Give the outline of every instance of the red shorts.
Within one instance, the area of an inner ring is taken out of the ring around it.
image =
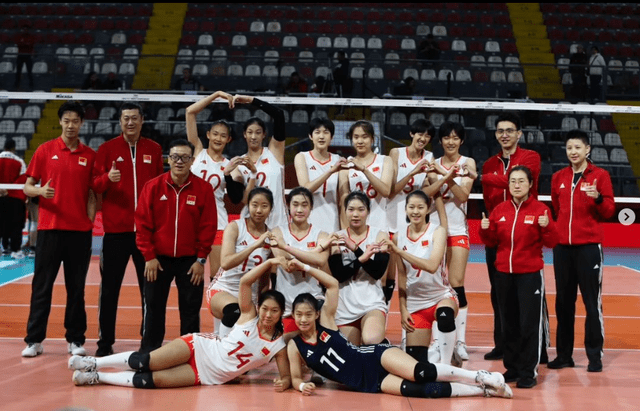
[[[437,309],[437,305],[433,306],[410,314],[414,324],[414,328],[419,329],[432,329],[433,322],[436,320],[435,314]]]
[[[464,248],[468,250],[470,249],[469,242],[469,238],[470,237],[462,235],[464,236],[452,236],[447,238],[447,246],[450,247],[459,247]]]
[[[338,325],[339,329],[341,327],[349,327],[347,326],[353,327],[359,329],[361,329],[361,322],[364,316],[356,320],[351,323],[340,325]],[[385,317],[385,319],[387,315],[388,314],[383,311],[381,311]]]
[[[284,332],[285,334],[297,331],[299,331],[299,329],[295,323],[295,319],[291,316],[287,316],[289,317],[282,318],[283,328],[284,326]]]
[[[201,385],[201,382],[195,359],[194,347],[193,342],[193,334],[188,334],[179,338],[186,342],[189,347],[190,351],[190,357],[188,363],[191,367],[195,374],[195,381],[194,386],[198,386]]]
[[[205,292],[205,298],[207,306],[207,307],[210,313],[212,312],[210,302],[213,296],[218,293],[222,291],[223,290],[211,289],[213,288],[208,288]]]
[[[224,230],[218,230],[215,237],[213,245],[221,245],[222,243],[223,236]]]

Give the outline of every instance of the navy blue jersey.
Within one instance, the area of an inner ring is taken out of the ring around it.
[[[382,381],[388,374],[381,364],[382,353],[393,346],[385,344],[365,345],[359,347],[352,344],[338,331],[331,330],[319,325],[317,331],[317,341],[314,345],[304,341],[300,335],[293,338],[302,358],[310,369],[329,379],[343,384],[357,391],[374,393],[379,392]]]

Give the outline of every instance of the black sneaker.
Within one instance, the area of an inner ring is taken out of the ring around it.
[[[589,363],[587,369],[588,372],[601,372],[603,368],[603,366],[601,360],[592,360],[594,361],[589,361]]]
[[[557,357],[557,358],[551,361],[547,364],[547,368],[552,369],[560,369],[570,367],[575,367],[575,362],[571,359],[566,360],[559,357]]]
[[[112,355],[114,352],[111,346],[107,346],[109,347],[99,347],[96,352],[95,355],[95,357],[102,357],[110,355]]]
[[[548,364],[549,360],[548,355],[546,351],[546,350],[541,353],[539,364]]]
[[[518,388],[532,388],[537,385],[537,381],[535,378],[529,377],[523,377],[525,378],[521,378],[517,381],[516,386]]]
[[[507,370],[503,375],[504,378],[506,383],[510,383],[515,382],[519,380],[518,376],[517,371],[513,370]]]
[[[503,351],[496,348],[494,348],[489,352],[484,355],[484,359],[487,360],[499,360],[503,359]]]

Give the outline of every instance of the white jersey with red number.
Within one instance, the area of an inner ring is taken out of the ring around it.
[[[237,298],[239,294],[239,286],[241,277],[250,270],[267,260],[271,252],[268,247],[260,247],[253,251],[240,265],[226,270],[220,269],[211,283],[208,289],[213,290],[225,291]],[[259,237],[254,237],[247,229],[246,219],[241,218],[231,223],[237,224],[238,228],[238,235],[236,240],[235,249],[236,254],[242,251],[258,240]],[[252,287],[253,294],[253,300],[257,302],[257,296],[258,282],[255,282]]]
[[[196,157],[191,168],[192,173],[208,182],[212,187],[216,201],[217,211],[217,230],[224,230],[228,224],[228,215],[225,207],[223,198],[225,193],[226,185],[224,177],[224,169],[230,161],[225,158],[219,162],[212,159],[204,148]]]
[[[257,326],[258,319],[257,317],[241,325],[236,324],[225,338],[221,339],[217,335],[197,333],[193,334],[193,344],[195,360],[200,380],[203,385],[210,385],[223,384],[251,370],[266,364],[281,350],[286,346],[281,335],[274,340],[266,340],[261,337]]]
[[[318,299],[324,299],[321,286],[315,278],[306,273],[298,271],[290,273],[278,266],[278,275],[276,283],[276,290],[281,292],[285,298],[285,310],[283,317],[291,316],[291,313],[293,300],[301,293],[309,293]],[[291,247],[306,251],[310,251],[316,248],[318,243],[318,237],[322,231],[312,224],[309,228],[308,232],[303,238],[298,238],[293,235],[290,230],[290,226],[287,226],[282,232],[285,243]]]
[[[353,322],[359,319],[369,312],[375,310],[379,310],[386,313],[388,308],[383,293],[381,280],[377,280],[360,268],[357,274],[347,281],[340,283],[339,288],[339,301],[335,319],[337,325],[345,325]],[[377,237],[381,230],[369,226],[367,236],[357,245],[364,251],[367,245],[376,242]],[[345,247],[341,246],[340,249],[344,266],[357,259],[355,255],[352,251]],[[349,236],[349,229],[339,231]]]
[[[440,192],[442,196],[448,221],[448,236],[468,236],[467,209],[467,202],[462,202],[457,199],[451,191],[449,186],[445,183],[441,188]],[[436,225],[440,224],[439,218],[437,212],[433,209],[430,215],[430,221]],[[468,158],[462,155],[456,163],[462,167],[466,162]],[[436,163],[445,170],[449,170],[451,167],[447,168],[442,163],[442,157],[436,160]],[[463,177],[459,176],[453,179],[459,186],[462,182]],[[444,176],[438,175],[438,180]]]
[[[255,164],[257,172],[255,187],[264,187],[269,189],[273,194],[274,204],[266,223],[270,227],[285,227],[288,223],[288,219],[285,204],[284,166],[280,163],[269,149],[264,147],[261,155]],[[243,166],[238,166],[246,187],[250,178],[250,170]],[[241,217],[249,217],[248,207],[246,205],[241,212]]]
[[[322,226],[324,231],[331,233],[338,231],[340,229],[338,211],[338,173],[333,173],[313,194],[313,209],[309,218],[310,223],[319,227]],[[323,163],[315,159],[310,151],[303,154],[307,168],[308,180],[312,181],[329,171],[332,166],[341,159],[339,155],[330,153],[330,160]]]
[[[404,265],[407,278],[406,293],[407,291],[407,310],[411,313],[434,306],[442,300],[446,298],[452,298],[455,294],[449,284],[445,263],[446,258],[444,258],[435,273],[431,273],[418,269],[408,262],[403,260]],[[440,226],[431,222],[424,233],[416,239],[409,238],[408,232],[408,228],[397,233],[397,244],[399,248],[421,259],[428,259],[433,251],[434,246],[433,241],[433,237],[435,230]]]
[[[371,226],[383,230],[388,230],[387,218],[386,214],[387,198],[382,196],[370,183],[363,172],[359,171],[354,168],[348,169],[349,183],[349,191],[360,191],[366,194],[369,199],[371,204],[370,211],[367,222]],[[385,157],[387,156],[376,154],[373,161],[367,167],[379,180],[382,176]]]
[[[412,177],[401,191],[392,199],[388,201],[387,208],[387,216],[389,224],[389,231],[394,233],[403,230],[407,227],[405,206],[406,202],[406,196],[413,191],[421,188],[426,177],[426,173],[421,173]],[[434,159],[433,155],[430,151],[424,150],[421,158],[414,162],[408,157],[408,147],[398,149],[398,155],[397,176],[396,183],[405,178],[415,167],[418,162],[425,159],[431,163]]]

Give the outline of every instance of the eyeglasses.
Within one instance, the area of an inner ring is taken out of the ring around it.
[[[192,156],[188,155],[184,155],[172,154],[167,157],[174,162],[178,162],[180,160],[184,163],[185,163],[189,162],[192,158]]]
[[[507,129],[497,129],[496,131],[496,135],[499,136],[503,135],[504,134],[512,135],[516,134],[518,130],[511,128]]]

